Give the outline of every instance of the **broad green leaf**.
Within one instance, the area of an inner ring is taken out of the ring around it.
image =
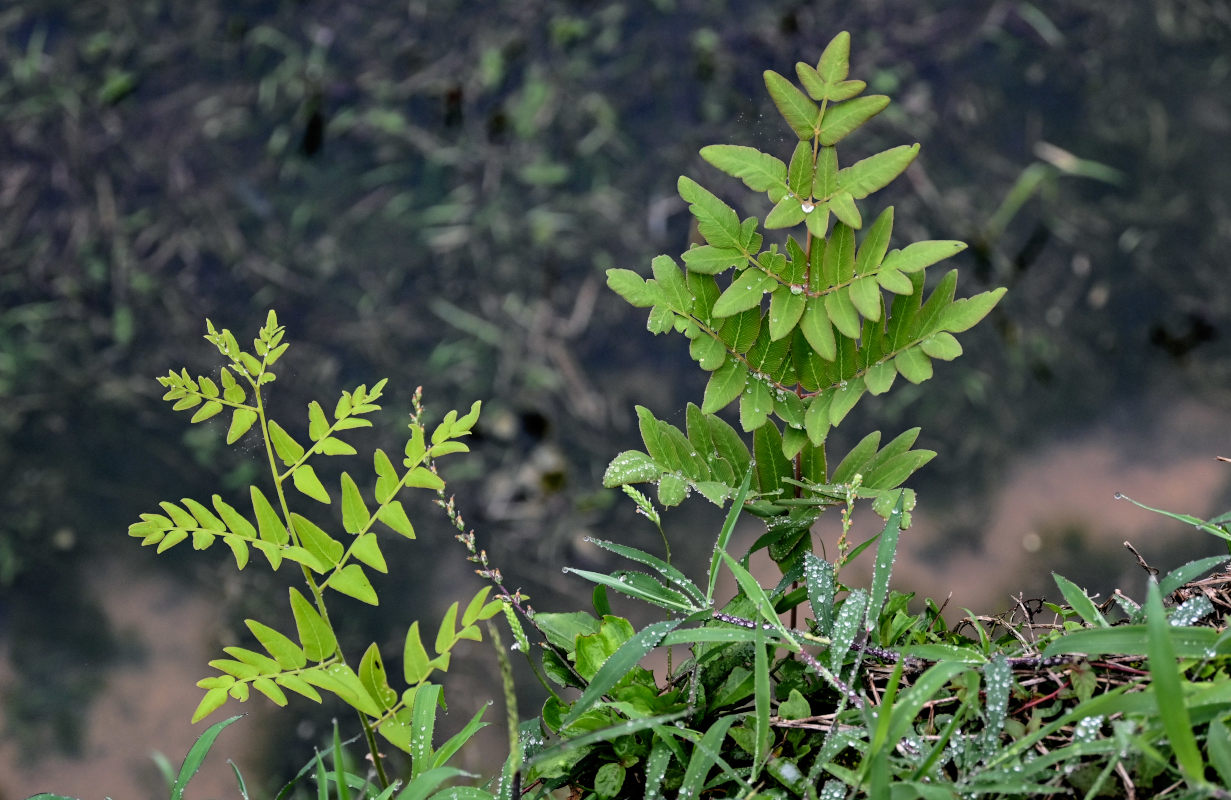
[[[310,553],[331,567],[339,563],[345,550],[344,546],[311,521],[299,514],[292,512],[291,518],[301,545]]]
[[[359,564],[351,563],[331,575],[326,584],[330,588],[371,605],[378,605],[378,597],[369,580]]]
[[[886,186],[902,173],[917,157],[921,145],[917,144],[898,146],[861,160],[839,171],[837,175],[838,186],[856,199],[862,199]]]
[[[303,457],[305,450],[276,422],[270,419],[267,424],[270,439],[276,453],[286,466],[292,466]]]
[[[893,362],[899,373],[911,383],[918,384],[930,379],[933,374],[933,370],[930,358],[918,347],[910,347],[900,353],[895,357]]]
[[[864,377],[868,392],[874,396],[882,394],[891,387],[898,373],[892,361],[883,361],[869,368]]]
[[[1053,577],[1067,603],[1088,625],[1106,628],[1111,626],[1088,595],[1077,585],[1060,575],[1053,572]]]
[[[377,517],[380,521],[399,534],[410,539],[417,538],[412,524],[407,516],[401,501],[393,500],[378,510]]]
[[[759,307],[754,307],[726,318],[722,323],[719,332],[719,336],[728,348],[737,353],[746,353],[757,340],[762,324],[762,317]]]
[[[381,573],[387,573],[388,569],[384,558],[379,546],[379,542],[375,533],[367,533],[358,537],[351,546],[350,553],[358,560]]]
[[[889,97],[881,95],[866,95],[835,105],[831,105],[826,111],[819,128],[819,139],[821,144],[827,146],[834,145],[888,106]]]
[[[770,275],[758,268],[748,268],[739,274],[716,301],[711,312],[714,317],[729,317],[739,312],[759,306],[764,292],[777,285],[777,281]]]
[[[832,483],[845,483],[850,481],[875,454],[879,445],[881,435],[880,431],[873,431],[865,436],[856,446],[849,451],[832,473]]]
[[[562,728],[566,728],[576,721],[630,672],[639,663],[641,659],[657,646],[664,636],[679,625],[682,619],[660,621],[650,625],[623,643],[602,665],[580,697],[573,704],[562,723]]]
[[[841,189],[829,199],[829,207],[835,217],[852,229],[860,229],[863,223],[861,215],[850,193]]]
[[[647,286],[646,282],[642,277],[632,270],[620,268],[607,269],[607,286],[635,307],[651,307],[655,301],[655,292]]]
[[[847,224],[835,224],[833,232],[828,244],[825,248],[821,266],[823,279],[829,285],[844,283],[852,279],[855,273],[856,252],[854,230]]]
[[[226,439],[227,444],[233,444],[245,435],[256,421],[258,417],[256,412],[247,408],[239,408],[234,410]]]
[[[378,504],[383,504],[395,496],[401,485],[396,470],[387,454],[381,448],[374,451],[374,469],[377,475],[377,479],[374,496]]]
[[[833,395],[831,391],[816,396],[812,399],[805,414],[805,430],[811,443],[818,447],[825,442],[830,425],[829,418],[829,410]]]
[[[374,699],[368,694],[359,678],[352,669],[344,664],[338,663],[324,668],[310,669],[300,673],[300,677],[309,683],[333,693],[359,711],[372,717],[381,717],[382,710]]]
[[[214,494],[211,499],[214,506],[230,531],[246,539],[255,539],[257,535],[257,529],[233,507],[223,501],[219,495]]]
[[[748,376],[747,366],[739,359],[731,358],[721,367],[712,373],[706,386],[702,406],[702,413],[712,414],[725,407],[743,392]]]
[[[773,411],[773,403],[769,388],[762,380],[749,380],[740,398],[740,404],[739,413],[741,425],[744,431],[756,430],[765,424],[769,413]]]
[[[191,423],[197,423],[213,417],[223,410],[223,406],[221,402],[214,400],[209,400],[194,414],[190,420]]]
[[[811,196],[815,172],[815,163],[810,141],[801,141],[797,143],[788,168],[788,188],[797,200],[807,199]]]
[[[924,353],[933,358],[948,361],[954,360],[962,354],[963,350],[957,339],[945,331],[939,331],[921,340],[920,347]]]
[[[886,253],[891,235],[893,223],[893,206],[883,211],[866,231],[857,251],[855,266],[855,275],[868,275],[878,269]]]
[[[289,535],[280,518],[259,488],[255,486],[250,486],[250,494],[255,516],[258,522],[259,532],[261,540],[276,545],[286,545],[289,540]]]
[[[815,209],[815,205],[807,201],[801,201],[798,196],[788,195],[779,199],[764,220],[764,227],[768,230],[776,230],[794,226],[805,220],[809,212],[805,211],[806,207]]]
[[[733,248],[720,248],[709,245],[694,246],[682,254],[682,258],[688,270],[692,272],[704,274],[715,274],[720,273],[733,266],[743,263],[745,258],[741,251]]]
[[[806,302],[805,310],[800,320],[799,327],[809,344],[820,357],[828,361],[833,361],[836,356],[836,347],[831,322],[826,308],[824,299],[820,297],[809,297]]]
[[[454,601],[444,615],[438,628],[434,646],[435,651],[439,656],[448,652],[456,641],[456,621],[459,603]]]
[[[311,466],[307,464],[302,464],[292,472],[292,480],[295,488],[303,494],[324,504],[332,503],[330,497]]]
[[[223,540],[232,551],[236,562],[237,569],[242,571],[247,564],[249,559],[249,550],[246,541],[241,537],[234,535],[226,535]]]
[[[657,489],[657,496],[660,503],[665,507],[669,508],[679,505],[687,497],[688,485],[683,478],[673,473],[665,473],[660,478]]]
[[[657,479],[664,469],[648,455],[639,451],[624,451],[615,457],[609,464],[603,476],[603,486],[609,488],[634,483],[649,482]]]
[[[829,409],[830,424],[836,427],[856,404],[866,390],[864,378],[857,378],[852,380],[842,382],[835,391]]]
[[[327,437],[319,442],[316,448],[321,453],[328,456],[336,456],[353,455],[357,453],[356,449],[350,444],[335,437]]]
[[[698,230],[710,245],[723,248],[740,248],[740,222],[734,210],[699,184],[685,176],[681,176],[677,183],[677,189],[681,197],[690,204],[689,209],[698,222]]]
[[[851,300],[847,286],[843,287],[824,296],[824,306],[830,320],[837,329],[845,336],[854,339],[859,337],[861,330],[860,322],[857,310]]]
[[[652,268],[656,281],[666,300],[672,309],[681,313],[686,313],[691,310],[692,302],[692,296],[685,283],[684,275],[671,257],[664,255],[658,255],[652,261]]]
[[[905,273],[916,272],[965,250],[967,245],[961,241],[943,240],[929,240],[911,244],[899,250],[894,250],[887,254],[882,263],[882,269],[895,269]]]
[[[882,267],[876,275],[877,280],[882,287],[891,292],[901,295],[910,295],[913,291],[913,285],[909,278],[899,270],[895,269],[885,269]]]
[[[895,489],[908,479],[911,475],[936,456],[936,452],[928,450],[915,450],[888,458],[874,466],[870,463],[864,466],[864,485],[871,488],[882,489]]]
[[[416,619],[409,629],[405,639],[403,655],[404,677],[407,684],[414,686],[426,679],[432,670],[428,654],[422,642],[419,630],[419,623]]]
[[[265,677],[259,677],[252,682],[252,687],[259,691],[278,706],[284,707],[288,704],[288,700],[285,694],[282,690],[271,678]]]
[[[774,71],[766,70],[763,76],[768,91],[776,107],[800,140],[811,139],[816,133],[821,122],[819,107],[787,79]]]
[[[862,317],[872,322],[879,321],[881,317],[882,303],[881,289],[874,276],[866,275],[853,281],[847,290],[851,303]]]
[[[284,670],[296,670],[305,666],[307,660],[303,650],[290,639],[278,631],[252,619],[246,619],[245,623],[256,638]]]
[[[674,312],[668,307],[664,305],[655,305],[652,308],[647,320],[647,330],[655,335],[671,331],[675,327],[677,318]]]
[[[207,691],[194,712],[190,722],[194,724],[203,719],[226,703],[228,696],[228,688],[217,687]],[[240,717],[236,717],[232,719],[237,719]]]
[[[796,71],[801,84],[812,98],[817,101],[826,100],[835,103],[847,100],[860,94],[866,87],[866,82],[858,80],[845,80],[834,83],[826,83],[812,66],[799,62],[796,66]]]
[[[369,527],[371,516],[356,484],[349,474],[344,471],[341,476],[342,498],[342,515],[344,531],[353,534],[357,534]]]
[[[807,299],[797,286],[780,285],[772,292],[769,313],[769,333],[772,340],[782,339],[793,331],[804,311]]]
[[[955,333],[960,333],[972,327],[984,318],[999,301],[1007,290],[1003,286],[994,290],[978,294],[969,298],[957,300],[945,307],[940,315],[939,329]]]
[[[291,605],[299,636],[306,658],[311,661],[322,661],[333,654],[337,646],[335,635],[330,627],[296,588],[290,587]]]
[[[845,80],[849,73],[850,34],[846,31],[841,31],[832,38],[823,51],[817,65],[816,70],[820,78],[827,83],[835,83]]]
[[[787,169],[781,160],[750,147],[731,145],[711,145],[701,148],[700,153],[701,157],[722,171],[734,177],[740,178],[753,191],[767,191],[778,186],[785,189]]]
[[[312,401],[309,405],[309,437],[314,442],[319,441],[329,433],[330,426],[323,409],[317,401]]]
[[[704,371],[712,371],[722,366],[727,357],[727,350],[722,340],[701,331],[690,343],[689,350],[691,356]]]
[[[443,489],[445,485],[443,480],[436,474],[426,467],[417,466],[406,475],[403,482],[406,487],[413,488],[425,488],[433,490],[439,490]]]

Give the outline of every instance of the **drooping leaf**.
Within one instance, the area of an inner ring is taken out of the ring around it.
[[[234,410],[226,439],[227,444],[233,444],[245,435],[251,428],[258,418],[257,413],[251,409],[245,408],[238,408]]]
[[[358,560],[381,573],[387,573],[388,569],[379,545],[378,537],[373,533],[367,533],[358,537],[351,546],[350,552]]]

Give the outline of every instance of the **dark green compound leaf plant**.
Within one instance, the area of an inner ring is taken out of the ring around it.
[[[802,90],[774,71],[765,72],[765,83],[775,104],[799,140],[787,161],[743,145],[711,145],[700,150],[703,159],[767,197],[772,206],[764,218],[740,219],[734,209],[691,178],[680,177],[678,187],[706,243],[683,252],[680,263],[666,254],[654,258],[649,280],[628,269],[608,270],[608,285],[634,306],[650,307],[648,326],[653,333],[678,332],[688,338],[690,354],[710,376],[700,407],[689,405],[686,432],[655,418],[645,407],[637,410],[645,450],[620,453],[603,479],[607,487],[654,481],[661,504],[675,506],[693,489],[719,505],[734,496],[748,467],[755,463],[748,510],[767,519],[771,533],[763,543],[784,572],[799,565],[810,544],[806,532],[821,512],[852,497],[871,499],[879,515],[888,518],[900,493],[896,489],[936,454],[912,448],[919,429],[908,430],[882,446],[880,433],[871,433],[838,462],[826,452],[827,437],[864,395],[888,393],[898,376],[916,384],[932,378],[934,360],[952,361],[963,351],[955,336],[980,321],[1004,295],[1004,288],[956,300],[957,271],[952,269],[925,291],[928,268],[966,248],[958,241],[923,241],[892,248],[893,208],[886,208],[867,226],[858,204],[901,174],[919,154],[919,144],[901,145],[842,167],[837,145],[889,105],[888,97],[864,94],[865,82],[848,79],[849,36],[841,33],[825,50],[817,66],[795,65]],[[754,434],[752,451],[716,412],[737,401],[741,430]],[[764,231],[787,231],[784,242],[767,244]],[[907,522],[915,497],[908,491],[903,501]]]

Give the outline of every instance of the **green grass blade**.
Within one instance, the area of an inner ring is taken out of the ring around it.
[[[425,683],[416,690],[412,708],[412,733],[410,743],[410,751],[412,759],[412,781],[431,768],[433,751],[432,742],[441,687],[435,684]]]
[[[1150,651],[1148,625],[1122,625],[1111,628],[1088,629],[1069,632],[1047,646],[1042,653],[1045,657],[1070,653],[1078,653],[1088,655],[1148,655]],[[1212,628],[1196,627],[1175,628],[1168,626],[1168,637],[1177,658],[1204,658],[1212,654],[1226,654],[1231,648],[1231,641],[1220,643],[1218,632]]]
[[[1104,628],[1110,627],[1110,625],[1083,589],[1058,574],[1053,573],[1053,577],[1056,583],[1069,606],[1089,625]]]
[[[696,743],[677,796],[683,798],[695,798],[701,796],[701,791],[705,784],[705,780],[711,768],[718,759],[722,742],[731,726],[738,718],[734,715],[727,715],[717,720]]]
[[[203,733],[190,748],[182,764],[178,775],[170,793],[170,800],[182,800],[185,787],[198,770],[221,731],[225,728],[241,719],[245,715],[238,715],[214,724]]]
[[[523,771],[528,773],[536,764],[553,760],[573,751],[601,741],[610,741],[621,736],[629,735],[645,729],[668,725],[684,717],[690,712],[683,710],[677,712],[632,720],[597,730],[578,736],[571,736],[557,744],[539,751],[525,763]]]
[[[1183,677],[1178,667],[1158,584],[1151,579],[1146,603],[1149,653],[1148,666],[1163,725],[1179,765],[1190,785],[1194,786],[1203,780],[1204,766],[1196,742],[1183,692]]]
[[[1116,499],[1123,499],[1143,509],[1183,522],[1227,541],[1229,549],[1231,549],[1231,534],[1222,528],[1191,515],[1175,513],[1145,505],[1127,496],[1117,492]]]
[[[714,591],[718,577],[718,569],[723,555],[726,551],[732,533],[743,507],[751,482],[753,468],[749,467],[734,498],[723,525],[711,559],[706,598],[706,605],[712,607]]]
[[[656,570],[669,582],[683,590],[699,604],[704,603],[704,597],[699,588],[678,569],[663,560],[641,550],[609,541],[597,539],[589,539],[591,543],[618,554]]]
[[[798,652],[800,647],[784,626],[774,610],[774,605],[756,579],[727,553],[722,551],[721,555],[729,569],[735,577],[740,587],[749,600],[755,604],[760,615],[766,622],[774,627],[784,640],[784,645],[794,652]]]
[[[1188,563],[1171,571],[1159,581],[1160,594],[1165,597],[1169,595],[1177,589],[1193,580],[1204,573],[1221,565],[1229,560],[1229,556],[1213,556]]]
[[[1231,731],[1222,719],[1216,719],[1210,722],[1207,732],[1207,748],[1210,761],[1215,771],[1224,785],[1231,786]]]
[[[758,624],[755,629],[754,656],[754,690],[755,736],[751,781],[756,782],[763,764],[768,754],[770,742],[770,733],[769,724],[771,699],[770,694],[769,659],[764,640],[764,628]]]
[[[888,586],[894,563],[900,533],[905,492],[900,491],[892,511],[881,534],[875,561],[866,618],[866,630],[871,631],[875,628],[888,592]]]
[[[335,718],[333,726],[333,743],[332,760],[334,771],[334,779],[337,786],[337,792],[338,800],[350,800],[350,794],[346,779],[346,772],[344,756],[338,724]]]
[[[246,786],[246,782],[241,773],[238,767],[232,760],[228,759],[227,763],[231,766],[237,782],[237,786],[242,800],[249,800],[249,794]]]
[[[451,778],[469,776],[470,774],[460,769],[452,767],[435,767],[424,772],[414,779],[397,795],[396,800],[424,800],[443,783]]]
[[[699,610],[683,594],[667,588],[656,582],[649,584],[652,578],[644,573],[637,573],[645,577],[645,582],[634,584],[603,573],[588,570],[566,567],[564,571],[578,576],[615,590],[627,596],[652,604],[669,611],[687,613],[693,613]]]

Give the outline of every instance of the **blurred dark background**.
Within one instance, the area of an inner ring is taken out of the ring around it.
[[[921,3],[662,0],[644,3],[265,0],[20,0],[0,8],[0,720],[0,799],[47,789],[85,795],[159,793],[151,748],[178,762],[197,731],[187,725],[207,660],[241,638],[245,616],[285,627],[285,577],[254,566],[238,576],[225,552],[142,552],[125,528],[162,499],[237,493],[262,474],[252,450],[224,447],[225,421],[193,426],[165,405],[153,377],[173,368],[214,371],[204,318],[248,341],[274,307],[293,342],[272,393],[275,417],[306,426],[306,403],[388,376],[383,420],[356,444],[397,449],[414,386],[423,384],[431,414],[485,401],[473,456],[454,458],[445,473],[492,560],[542,608],[565,608],[588,591],[558,567],[608,563],[582,540],[591,533],[653,548],[657,534],[599,481],[616,451],[636,446],[635,402],[682,426],[682,409],[705,385],[681,338],[651,338],[638,311],[605,290],[603,270],[686,248],[689,222],[674,182],[686,172],[749,211],[767,208],[696,157],[705,143],[748,143],[786,158],[794,140],[769,103],[759,76],[768,67],[789,75],[842,29],[852,32],[852,74],[896,102],[841,150],[844,163],[899,143],[921,142],[920,160],[867,209],[896,205],[895,247],[922,238],[962,238],[960,295],[1006,284],[1011,291],[989,320],[963,337],[966,354],[918,389],[900,382],[888,396],[866,401],[833,437],[838,451],[874,426],[891,435],[916,424],[939,457],[919,477],[920,511],[896,585],[992,612],[1016,592],[1047,593],[1055,569],[1097,592],[1140,589],[1141,572],[1119,545],[1125,537],[1163,568],[1223,547],[1110,499],[1117,489],[1146,502],[1206,516],[1226,509],[1231,481],[1212,459],[1228,447],[1231,212],[1231,5],[1214,0]],[[390,543],[380,613],[344,606],[348,638],[396,647],[412,618],[433,625],[448,602],[478,587],[444,517],[423,497],[412,509],[420,541]],[[224,734],[198,791],[231,795],[225,754],[256,775],[286,778],[327,732],[328,716],[303,701],[272,715],[256,700],[251,719]],[[665,517],[682,559],[709,551],[719,515],[698,499]],[[454,668],[458,698],[495,696],[489,652]]]

